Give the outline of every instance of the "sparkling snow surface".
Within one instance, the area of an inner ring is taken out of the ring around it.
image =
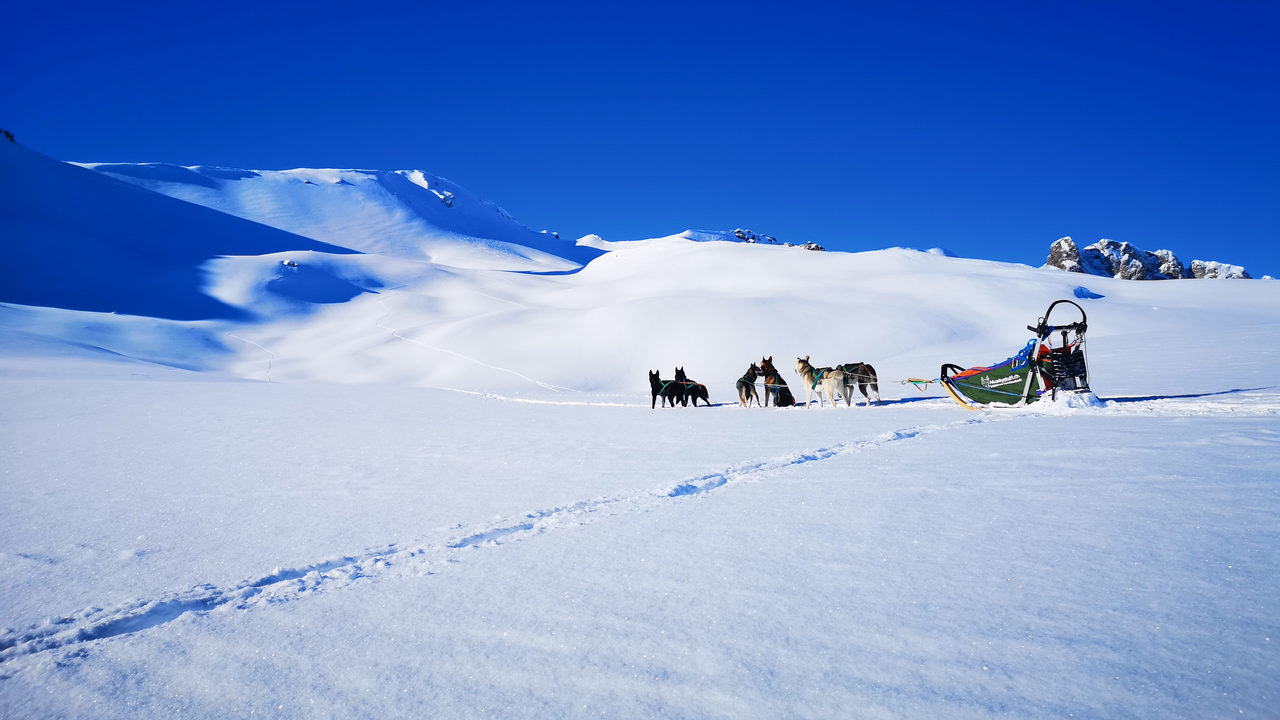
[[[486,265],[464,237],[456,264],[378,251],[356,254],[276,249],[291,239],[265,228],[262,254],[215,255],[203,264],[203,292],[243,314],[191,321],[0,303],[0,717],[678,717],[682,718],[1275,717],[1280,700],[1280,403],[1280,286],[1268,281],[1124,281],[1087,277],[1091,373],[1101,404],[974,412],[896,381],[935,377],[940,363],[989,364],[1014,354],[1049,301],[1076,296],[1080,275],[903,250],[848,254],[675,238],[593,244],[608,252],[574,274],[510,272],[511,253]],[[793,359],[872,362],[881,375],[882,407],[744,410],[729,404],[735,379],[766,354],[802,397]],[[716,407],[650,410],[644,372],[680,366],[708,386]],[[20,221],[33,238],[52,220],[34,211]],[[103,179],[117,197],[143,191]],[[187,217],[162,197],[170,221]]]
[[[940,399],[851,410],[666,409],[529,403],[432,389],[208,381],[192,374],[123,362],[107,367],[62,360],[50,371],[5,372],[3,576],[3,706],[15,717],[192,715],[353,716],[903,717],[1220,716],[1240,710],[1258,718],[1274,708],[1280,585],[1276,554],[1280,500],[1280,397],[1271,392],[1128,402],[1063,414],[970,413]]]

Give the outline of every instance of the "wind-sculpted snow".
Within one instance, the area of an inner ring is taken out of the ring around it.
[[[444,178],[419,171],[307,169],[267,171],[159,164],[85,163],[81,166],[172,197],[318,240],[366,252],[461,267],[551,271],[571,269],[599,256],[602,252],[547,233],[532,232],[500,207]]]
[[[218,300],[205,292],[208,276],[205,264],[216,257],[228,255],[258,255],[293,250],[343,254],[353,251],[152,193],[85,169],[58,162],[11,142],[0,144],[0,237],[6,257],[0,267],[0,302],[184,320],[215,319],[248,319],[252,314]]]

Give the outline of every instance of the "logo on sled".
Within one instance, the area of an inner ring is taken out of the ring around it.
[[[1023,382],[1025,378],[1022,375],[1014,374],[1001,379],[993,379],[987,376],[981,377],[982,385],[987,388],[994,388]]]

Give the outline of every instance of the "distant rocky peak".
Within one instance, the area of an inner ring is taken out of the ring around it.
[[[1069,236],[1052,242],[1046,265],[1067,271],[1126,280],[1151,280],[1205,278],[1247,279],[1251,277],[1243,267],[1214,262],[1194,261],[1188,270],[1171,250],[1144,251],[1128,243],[1105,239],[1080,249]]]
[[[1241,266],[1233,265],[1212,261],[1193,260],[1190,267],[1190,274],[1198,279],[1252,279],[1251,275]]]
[[[1071,237],[1067,236],[1054,241],[1051,245],[1046,265],[1070,272],[1084,273],[1086,271],[1081,267],[1079,252]]]
[[[739,228],[732,231],[733,235],[743,241],[749,243],[782,244],[775,237],[767,235],[755,233],[749,230]]]
[[[1081,250],[1082,264],[1090,274],[1109,276],[1119,279],[1136,280],[1155,280],[1181,278],[1185,275],[1181,263],[1171,251],[1161,250],[1159,255],[1139,249],[1127,242],[1118,242],[1107,239],[1103,239]],[[1168,268],[1168,273],[1161,271]]]
[[[1189,277],[1184,266],[1172,252],[1168,250],[1158,250],[1151,254],[1156,256],[1160,262],[1158,272],[1169,279],[1181,279]]]
[[[818,251],[825,251],[825,248],[813,242],[807,242],[802,245],[798,245],[788,242],[780,242],[775,237],[761,234],[757,234],[749,230],[739,228],[732,231],[732,235],[736,237],[743,242],[750,243],[758,243],[778,245],[783,245],[787,247],[801,247],[809,250]]]

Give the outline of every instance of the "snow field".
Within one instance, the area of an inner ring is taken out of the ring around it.
[[[797,433],[814,447],[832,447],[851,435],[874,435],[887,415],[802,413],[738,412],[736,408],[649,410],[646,397],[597,398],[624,406],[558,405],[504,401],[444,390],[202,381],[199,375],[132,364],[89,378],[23,378],[0,383],[10,408],[40,408],[37,415],[13,415],[3,423],[6,485],[10,491],[3,537],[15,590],[4,595],[5,616],[33,624],[55,603],[68,612],[92,605],[115,605],[208,583],[225,586],[267,575],[270,568],[308,567],[335,553],[354,553],[423,535],[439,543],[487,526],[498,516],[507,518],[624,493],[670,491],[677,484],[714,482],[714,473],[760,454],[766,457],[796,452]],[[935,424],[938,416],[964,419],[962,410],[941,405],[934,408],[880,408],[904,425]]]
[[[513,414],[528,411],[546,436],[589,439],[588,447],[530,460],[521,478],[545,498],[575,495],[578,503],[527,502],[523,511],[428,532],[330,562],[292,580],[287,569],[259,578],[261,593],[178,615],[180,597],[157,590],[144,617],[170,620],[138,632],[10,658],[6,689],[28,709],[111,716],[129,713],[223,716],[256,710],[280,717],[434,715],[685,717],[868,716],[1022,717],[1267,714],[1275,664],[1278,512],[1276,394],[1132,403],[1064,415],[969,413],[930,401],[868,412],[665,411],[509,403],[453,393],[458,413],[469,408],[472,430],[492,442]],[[406,518],[387,514],[422,493],[405,487],[378,498],[347,499],[344,522],[406,528]],[[433,501],[459,507],[484,490],[481,468],[468,466],[434,484]],[[263,499],[272,533],[286,539],[325,514]],[[238,527],[196,554],[278,553]],[[669,452],[630,452],[615,445],[619,430],[654,439]],[[158,545],[152,570],[186,561],[183,548]],[[821,433],[864,437],[856,442],[811,443]],[[622,489],[592,475],[608,466]],[[682,427],[663,435],[649,418]],[[874,430],[887,421],[904,427],[888,434]],[[560,421],[596,410],[592,422]],[[701,484],[704,492],[679,494],[685,484]]]

